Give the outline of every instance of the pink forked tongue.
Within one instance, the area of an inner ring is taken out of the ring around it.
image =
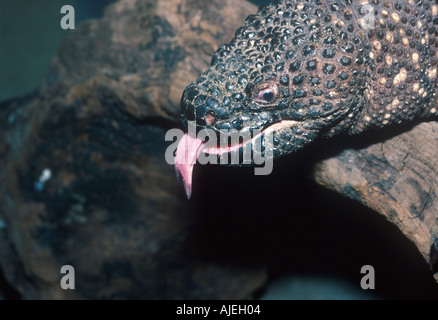
[[[182,138],[179,143],[176,152],[175,160],[174,162],[177,178],[179,180],[180,175],[182,176],[186,194],[188,199],[190,199],[192,190],[192,174],[194,165],[198,157],[201,152],[205,147],[205,141],[201,140],[186,133]]]

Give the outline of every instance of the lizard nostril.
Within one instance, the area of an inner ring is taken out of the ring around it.
[[[214,115],[210,113],[207,113],[205,117],[206,124],[210,126],[211,125],[214,123],[215,119]]]

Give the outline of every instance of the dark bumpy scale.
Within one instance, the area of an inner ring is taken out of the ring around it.
[[[182,98],[182,123],[196,119],[197,129],[208,128],[218,131],[222,128],[235,128],[247,130],[265,129],[274,124],[281,124],[275,132],[274,143],[274,156],[290,153],[302,147],[319,136],[331,136],[344,131],[354,135],[366,130],[438,115],[437,77],[438,59],[438,0],[292,0],[288,1],[277,1],[248,17],[229,44],[221,46],[213,56],[212,65],[201,77],[187,87]]]

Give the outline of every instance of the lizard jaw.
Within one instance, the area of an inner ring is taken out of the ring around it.
[[[250,139],[228,146],[222,146],[218,147],[214,146],[207,146],[205,141],[192,136],[187,133],[183,136],[178,144],[175,157],[174,163],[177,179],[178,181],[180,176],[182,177],[187,198],[190,199],[192,191],[192,176],[194,164],[201,153],[221,155],[230,152],[237,150],[245,146],[256,139],[263,134],[267,134],[297,125],[300,122],[292,120],[285,120],[271,125]]]

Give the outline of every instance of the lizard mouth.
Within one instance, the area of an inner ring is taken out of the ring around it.
[[[178,144],[174,161],[177,178],[179,180],[180,176],[182,177],[187,198],[190,199],[192,191],[192,176],[194,164],[201,153],[221,155],[230,152],[234,151],[246,146],[249,143],[254,141],[263,134],[273,133],[273,132],[278,131],[284,128],[289,128],[297,125],[298,121],[288,120],[283,120],[283,121],[275,123],[269,126],[262,131],[251,138],[226,146],[207,146],[206,141],[192,136],[187,133],[183,136]]]

